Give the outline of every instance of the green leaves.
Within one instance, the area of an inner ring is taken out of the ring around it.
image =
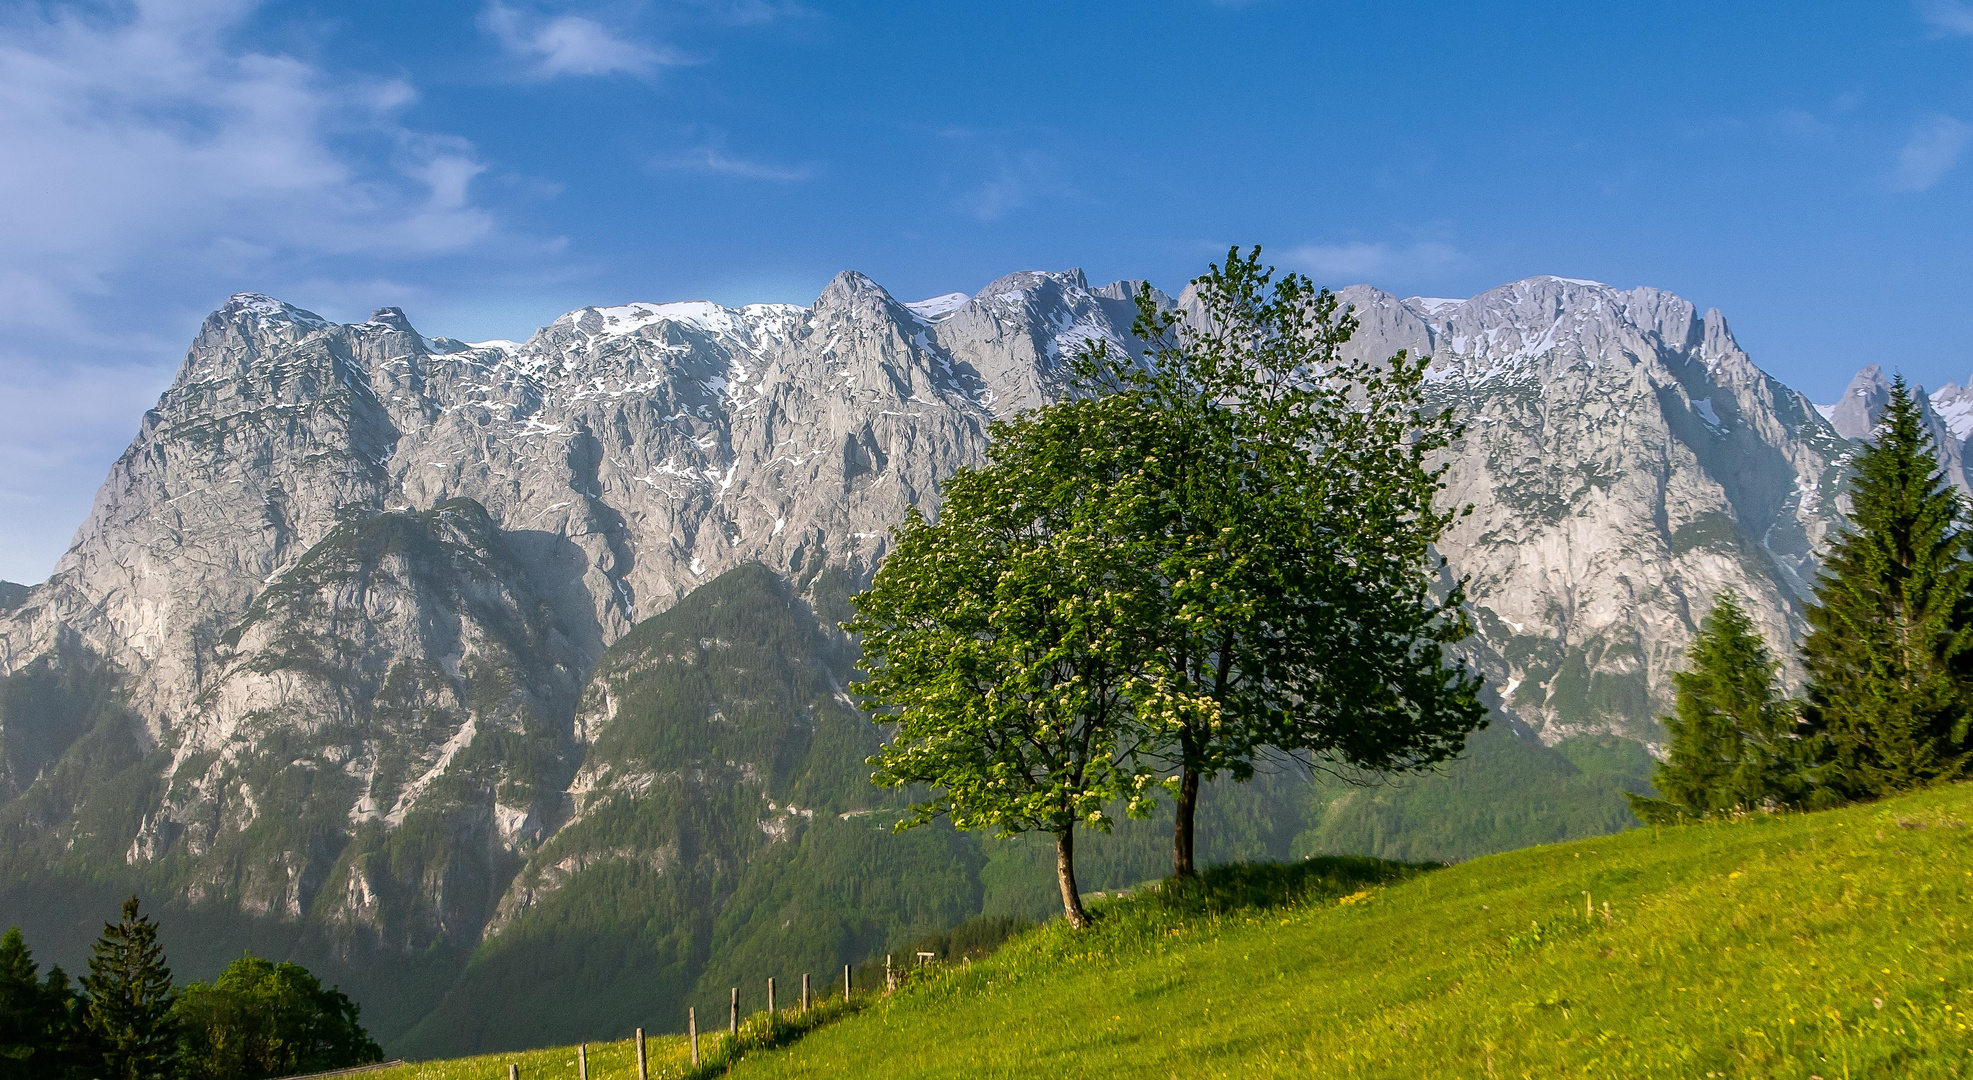
[[[358,1007],[336,988],[326,988],[302,966],[246,956],[231,963],[211,985],[196,983],[184,988],[173,1015],[183,1034],[181,1069],[185,1080],[258,1080],[335,1069],[381,1061],[383,1051],[360,1026]]]
[[[1670,824],[1684,817],[1697,819],[1731,811],[1803,806],[1814,799],[1812,748],[1801,739],[1798,704],[1785,699],[1778,684],[1779,665],[1739,601],[1730,592],[1720,597],[1688,652],[1688,670],[1672,675],[1677,691],[1677,713],[1660,719],[1668,734],[1667,756],[1652,777],[1660,798],[1628,795],[1634,811],[1646,821]]]
[[[1899,376],[1874,441],[1858,456],[1851,490],[1851,528],[1833,540],[1808,618],[1811,630],[1802,647],[1809,676],[1805,714],[1822,752],[1829,758],[1829,781],[1837,792],[1849,798],[1890,794],[1963,774],[1973,750],[1968,721],[1973,705],[1973,552],[1960,498],[1946,483],[1928,441],[1920,408]]]
[[[962,828],[1055,831],[1065,869],[1074,825],[1108,828],[1110,805],[1146,813],[1166,776],[1178,783],[1177,871],[1189,873],[1193,805],[1201,778],[1251,776],[1256,757],[1271,750],[1379,770],[1420,768],[1454,755],[1483,720],[1477,677],[1443,650],[1468,634],[1462,586],[1438,587],[1443,566],[1431,546],[1454,515],[1434,505],[1444,471],[1429,460],[1461,431],[1451,415],[1422,407],[1424,364],[1403,354],[1376,363],[1344,355],[1356,321],[1333,295],[1295,274],[1275,279],[1253,250],[1198,278],[1196,319],[1158,308],[1148,288],[1138,296],[1138,357],[1095,342],[1073,360],[1081,395],[998,425],[987,465],[953,477],[937,523],[912,515],[868,592],[855,599],[869,677],[858,689],[898,727],[894,741],[872,760],[877,784],[931,786],[913,822],[944,813]],[[1063,870],[1065,901],[1074,909],[1069,870]]]
[[[1105,402],[1076,400],[1000,425],[987,466],[959,473],[947,484],[941,518],[934,524],[913,513],[868,591],[853,599],[859,615],[847,628],[863,635],[865,679],[857,689],[899,726],[894,741],[872,760],[879,785],[931,784],[935,796],[917,806],[916,822],[944,813],[960,828],[1059,832],[1077,823],[1107,829],[1107,807],[1118,799],[1144,813],[1154,781],[1147,766],[1134,763],[1135,734],[1128,724],[1134,702],[1149,695],[1131,651],[1142,593],[1130,583],[1129,537],[1112,528],[1116,506],[1094,495],[1088,478],[1116,470],[1113,408]]]
[[[1445,470],[1431,459],[1463,431],[1450,412],[1427,410],[1421,397],[1427,364],[1402,353],[1381,361],[1350,357],[1344,349],[1357,323],[1335,296],[1296,274],[1280,277],[1237,249],[1195,283],[1195,317],[1159,310],[1148,291],[1140,295],[1135,333],[1149,344],[1141,358],[1127,358],[1099,345],[1077,360],[1086,391],[1117,401],[1132,443],[1145,447],[1138,471],[1113,483],[1148,591],[1139,632],[1148,675],[1161,685],[1160,710],[1138,718],[1152,735],[1149,751],[1185,778],[1249,777],[1257,755],[1273,751],[1376,771],[1419,769],[1452,757],[1484,720],[1477,675],[1447,657],[1445,648],[1469,635],[1462,582],[1440,587],[1444,566],[1432,546],[1457,512],[1435,506]],[[1180,797],[1177,871],[1189,872],[1190,803]]]

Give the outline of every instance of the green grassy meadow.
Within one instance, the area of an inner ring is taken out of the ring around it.
[[[1058,921],[1024,934],[984,961],[920,972],[902,989],[839,1019],[757,1040],[729,1073],[744,1080],[792,1077],[952,1078],[1307,1076],[1368,1077],[1957,1077],[1973,1073],[1973,852],[1973,785],[1956,785],[1867,806],[1626,833],[1511,852],[1444,868],[1351,857],[1215,869],[1194,888],[1157,888],[1097,901],[1098,927],[1078,936]],[[382,1080],[496,1080],[517,1060],[526,1079],[575,1077],[574,1050],[562,1049],[421,1064],[376,1075]],[[634,1077],[625,1043],[590,1050],[593,1080]],[[653,1076],[686,1076],[681,1039],[652,1039]]]
[[[746,1057],[732,1073],[742,1079],[868,1075],[907,1078],[1318,1076],[1357,1077],[1955,1077],[1973,1073],[1973,951],[1973,784],[1842,810],[1630,833],[1510,852],[1439,870],[1360,860],[1311,860],[1299,867],[1220,870],[1192,893],[1141,895],[1104,904],[1098,929],[1079,937],[1057,922],[1024,936],[990,959],[935,977],[780,1051]]]

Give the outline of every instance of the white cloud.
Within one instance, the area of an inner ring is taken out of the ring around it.
[[[0,353],[0,577],[35,579],[44,573],[87,508],[90,496],[182,352],[182,330],[231,290],[304,277],[319,263],[405,261],[482,250],[501,233],[474,193],[485,165],[463,138],[413,130],[402,119],[417,90],[404,80],[336,76],[307,61],[238,44],[256,0],[135,0],[114,8],[11,4],[0,18]]]
[[[1911,138],[1900,151],[1892,178],[1892,187],[1897,191],[1918,192],[1930,189],[1955,167],[1967,146],[1969,135],[1973,135],[1973,128],[1951,116],[1937,115],[1927,119],[1919,125]]]
[[[1450,244],[1429,241],[1400,245],[1383,242],[1359,242],[1335,244],[1311,244],[1288,249],[1277,256],[1282,264],[1330,283],[1355,283],[1443,271],[1454,267],[1464,260],[1462,254]]]
[[[1924,0],[1918,5],[1921,18],[1939,34],[1973,35],[1973,6],[1959,0]]]
[[[806,165],[787,167],[733,156],[716,147],[707,146],[653,157],[648,164],[656,171],[695,172],[783,183],[800,182],[814,176],[814,167]]]
[[[482,12],[480,24],[495,36],[508,53],[529,63],[532,78],[549,79],[564,76],[597,76],[613,74],[647,75],[659,68],[688,62],[671,49],[651,47],[621,34],[586,16],[567,14],[556,16],[536,15],[494,0]]]
[[[128,20],[111,24],[63,11],[50,20],[15,24],[0,52],[0,230],[0,277],[10,300],[29,296],[40,311],[104,291],[111,276],[161,249],[203,248],[206,252],[321,252],[428,253],[463,248],[489,235],[494,221],[470,199],[470,181],[483,167],[463,140],[413,132],[396,119],[416,93],[401,81],[337,80],[294,58],[227,49],[223,38],[250,13],[250,4],[188,0],[140,0]],[[357,141],[381,142],[389,160],[372,164],[351,147]],[[0,323],[34,313],[0,307]]]

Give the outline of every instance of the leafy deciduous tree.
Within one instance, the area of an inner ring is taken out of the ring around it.
[[[1135,606],[1139,661],[1163,708],[1139,718],[1152,737],[1150,747],[1178,775],[1173,868],[1180,877],[1194,873],[1195,814],[1200,783],[1226,772],[1244,781],[1267,749],[1354,769],[1408,772],[1451,758],[1485,722],[1478,677],[1444,650],[1469,634],[1462,582],[1446,582],[1433,544],[1457,514],[1434,506],[1445,471],[1428,460],[1463,431],[1450,412],[1424,407],[1425,364],[1402,353],[1380,362],[1349,358],[1343,349],[1358,324],[1332,293],[1293,273],[1276,278],[1255,249],[1243,256],[1237,248],[1196,282],[1192,312],[1160,309],[1148,287],[1139,294],[1134,334],[1147,346],[1136,358],[1094,342],[1075,361],[1086,391],[1120,400],[1127,443],[1147,450],[1110,493],[1146,593]]]
[[[192,983],[178,997],[174,1015],[181,1037],[181,1073],[186,1080],[259,1080],[348,1067],[382,1060],[382,1050],[359,1024],[359,1007],[336,988],[324,989],[318,979],[301,966],[247,956],[233,962],[211,985]]]
[[[867,591],[853,598],[858,616],[845,627],[863,636],[861,696],[897,726],[894,738],[871,761],[879,785],[926,784],[933,790],[901,828],[944,814],[960,829],[991,828],[1003,835],[1035,830],[1054,834],[1064,914],[1077,928],[1088,926],[1073,874],[1074,828],[1109,828],[1108,808],[1122,798],[1128,813],[1145,813],[1157,778],[1134,758],[1135,711],[1153,707],[1130,650],[1144,613],[1132,609],[1143,593],[1125,577],[1139,563],[1125,552],[1130,534],[1105,518],[1118,508],[1087,478],[1116,472],[1119,451],[1117,411],[1106,401],[1070,401],[997,425],[987,464],[949,479],[936,524],[912,512]]]

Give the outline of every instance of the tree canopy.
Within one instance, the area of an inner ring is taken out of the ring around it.
[[[1462,584],[1446,580],[1431,544],[1455,516],[1434,506],[1444,472],[1427,461],[1460,431],[1450,414],[1422,406],[1423,364],[1402,354],[1376,363],[1348,359],[1341,350],[1356,325],[1334,296],[1295,274],[1276,279],[1254,252],[1230,257],[1195,283],[1198,309],[1189,315],[1161,308],[1147,288],[1138,298],[1139,356],[1095,342],[1072,361],[1079,382],[1072,396],[995,426],[986,464],[953,477],[935,523],[913,512],[846,628],[863,635],[865,679],[857,688],[898,732],[873,762],[880,785],[928,784],[932,792],[907,825],[944,813],[959,827],[1055,833],[1065,913],[1082,926],[1071,866],[1075,825],[1108,828],[1110,806],[1144,814],[1163,781],[1177,787],[1174,870],[1190,874],[1198,785],[1225,772],[1245,780],[1265,752],[1377,771],[1416,769],[1455,755],[1484,718],[1477,675],[1445,651],[1468,633]]]
[[[184,988],[178,999],[175,1019],[182,1033],[182,1074],[185,1080],[259,1080],[348,1067],[382,1060],[382,1050],[359,1024],[359,1007],[338,989],[325,987],[302,966],[247,956],[235,961],[211,984],[194,983]]]
[[[1110,401],[1069,401],[996,425],[988,461],[949,479],[936,523],[912,511],[868,590],[853,599],[859,616],[845,627],[862,635],[864,678],[856,689],[897,732],[872,762],[879,786],[928,785],[930,790],[901,828],[944,814],[959,828],[992,828],[1003,835],[1037,830],[1055,835],[1065,915],[1078,928],[1087,924],[1073,877],[1074,827],[1108,828],[1110,807],[1121,799],[1128,813],[1147,811],[1157,777],[1136,755],[1142,737],[1132,720],[1165,707],[1134,653],[1142,592],[1130,579],[1132,535],[1109,519],[1121,509],[1089,477],[1116,476],[1134,447]]]
[[[1380,360],[1351,358],[1344,349],[1358,322],[1333,294],[1297,274],[1274,275],[1255,250],[1235,250],[1195,281],[1191,311],[1162,309],[1148,287],[1137,296],[1139,353],[1095,341],[1075,361],[1083,392],[1112,399],[1143,453],[1105,495],[1126,509],[1108,519],[1129,532],[1133,579],[1146,591],[1134,607],[1135,654],[1169,706],[1138,718],[1148,735],[1147,753],[1177,774],[1174,872],[1194,873],[1194,822],[1199,782],[1227,773],[1245,780],[1267,750],[1353,770],[1408,771],[1448,760],[1485,721],[1478,675],[1446,651],[1470,633],[1462,582],[1450,580],[1432,546],[1460,511],[1436,506],[1445,471],[1430,460],[1463,432],[1450,410],[1430,410],[1422,400],[1426,363],[1402,353]]]
[[[334,987],[326,989],[304,967],[246,956],[230,965],[211,985],[197,983],[175,990],[153,919],[141,915],[135,897],[124,904],[120,921],[104,926],[78,993],[58,966],[42,978],[18,928],[0,934],[0,1080],[120,1080],[137,1077],[177,1080],[259,1080],[380,1062],[383,1051],[360,1026],[358,1006]]]

